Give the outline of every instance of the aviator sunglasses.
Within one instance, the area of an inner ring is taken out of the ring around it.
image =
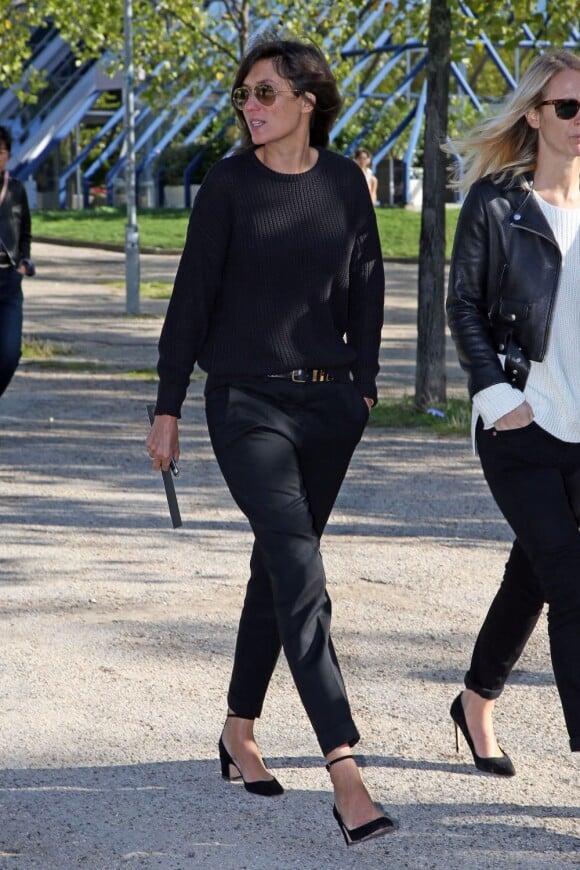
[[[570,120],[574,118],[580,109],[580,100],[569,98],[568,99],[562,98],[558,99],[546,100],[540,103],[539,106],[549,105],[553,105],[555,109],[555,113],[558,118],[562,120]]]
[[[245,85],[235,88],[232,93],[232,104],[239,110],[243,110],[252,92],[260,104],[264,106],[269,107],[273,105],[278,94],[281,93],[292,93],[297,94],[301,92],[296,89],[281,90],[268,83],[260,83],[250,88]]]

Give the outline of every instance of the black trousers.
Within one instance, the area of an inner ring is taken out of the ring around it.
[[[553,668],[573,752],[580,751],[580,479],[580,445],[560,441],[533,423],[525,428],[506,431],[484,430],[480,424],[477,431],[477,445],[485,476],[495,500],[516,535],[516,539],[506,565],[503,581],[486,617],[476,642],[465,685],[485,698],[497,698],[536,624],[544,604],[548,602],[548,627]]]
[[[21,354],[23,311],[22,277],[13,267],[0,268],[0,396],[4,393],[12,378],[18,365]]]
[[[320,549],[320,539],[354,451],[368,419],[368,408],[352,383],[295,384],[288,381],[252,378],[222,384],[209,377],[206,392],[206,412],[209,431],[216,458],[233,498],[249,521],[255,536],[250,565],[250,577],[240,621],[228,698],[230,709],[247,718],[259,717],[267,688],[282,646],[303,704],[324,754],[344,743],[354,745],[359,739],[330,635],[331,607]]]

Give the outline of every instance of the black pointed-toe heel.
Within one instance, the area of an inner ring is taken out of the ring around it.
[[[246,781],[238,764],[232,757],[223,742],[223,737],[220,737],[218,746],[221,768],[221,774],[224,779],[230,781],[242,780],[246,790],[252,794],[269,797],[283,794],[284,789],[275,777],[269,780],[250,781]],[[232,713],[227,713],[228,718],[245,718]],[[232,767],[237,773],[232,775]]]
[[[346,842],[347,846],[358,843],[390,833],[395,830],[395,822],[385,814],[376,819],[350,830],[345,824],[335,804],[333,807],[333,815],[337,822]],[[330,767],[335,764],[346,759],[353,759],[354,755],[345,755],[331,761],[326,764],[327,771],[330,771]]]
[[[509,757],[500,747],[503,754],[499,757],[481,757],[477,755],[467,724],[465,714],[461,700],[461,692],[454,700],[450,709],[450,713],[455,725],[456,747],[456,751],[459,752],[459,731],[460,729],[471,751],[476,768],[481,771],[499,776],[509,777],[514,776],[516,772],[514,766]]]

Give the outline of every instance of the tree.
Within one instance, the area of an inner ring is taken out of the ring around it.
[[[445,349],[445,320],[443,300],[444,285],[446,160],[439,144],[446,139],[448,119],[449,73],[451,38],[451,15],[446,0],[431,0],[428,29],[427,94],[426,105],[423,168],[423,193],[418,282],[418,335],[415,389],[415,403],[423,408],[433,401],[446,401]]]

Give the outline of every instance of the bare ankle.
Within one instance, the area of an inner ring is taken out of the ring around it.
[[[465,712],[472,712],[477,715],[484,716],[491,716],[495,705],[495,700],[484,698],[472,690],[468,689],[465,689],[462,694],[462,704]]]

